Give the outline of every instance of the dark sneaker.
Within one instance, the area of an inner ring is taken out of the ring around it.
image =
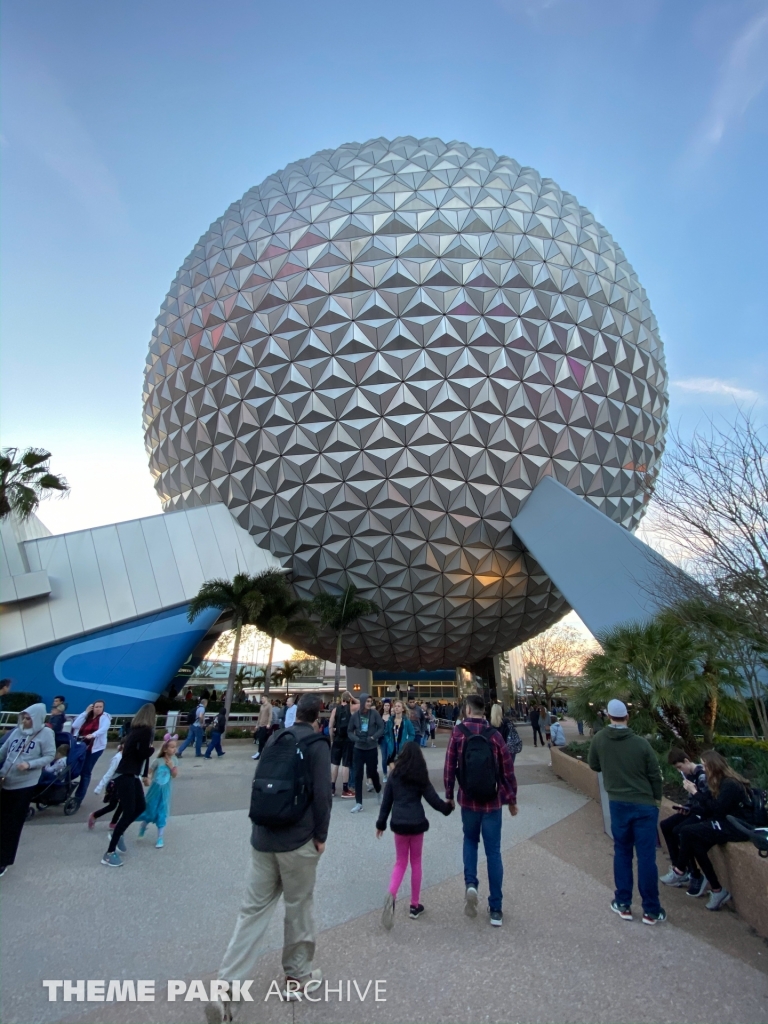
[[[384,928],[388,931],[392,929],[394,923],[395,905],[395,897],[388,893],[386,898],[384,907],[382,913],[381,921]]]
[[[719,892],[712,891],[706,906],[707,910],[715,911],[719,910],[722,905],[731,900],[731,893],[724,888],[721,888]]]
[[[644,913],[642,919],[642,923],[648,925],[654,925],[665,922],[667,918],[666,912],[662,907],[657,914],[652,914]]]
[[[498,910],[489,910],[490,922],[491,925],[497,927],[501,927],[503,922],[503,916],[502,911]]]
[[[697,898],[705,894],[709,886],[709,884],[706,877],[692,877],[688,888],[686,894],[692,897]]]
[[[419,904],[416,906],[410,904],[410,910],[409,915],[411,919],[417,919],[424,913],[425,909],[423,905]]]
[[[101,864],[111,867],[118,867],[123,866],[123,862],[116,851],[112,853],[106,853],[101,860]]]
[[[631,909],[630,905],[619,904],[615,899],[611,904],[612,911],[620,915],[623,920],[633,920]]]
[[[476,886],[467,886],[465,890],[465,899],[464,912],[466,916],[473,918],[477,916],[478,892]]]

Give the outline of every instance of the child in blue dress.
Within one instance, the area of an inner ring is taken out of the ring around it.
[[[146,797],[146,810],[137,818],[141,823],[139,838],[143,837],[149,823],[157,824],[158,832],[156,848],[161,849],[164,845],[163,833],[169,815],[172,781],[177,776],[177,759],[176,755],[178,737],[166,734],[160,752],[150,765],[151,784]]]

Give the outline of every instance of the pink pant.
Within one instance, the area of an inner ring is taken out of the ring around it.
[[[409,859],[411,867],[411,904],[415,906],[419,904],[419,900],[422,877],[422,854],[424,835],[401,835],[394,833],[396,856],[396,862],[393,869],[389,889],[391,895],[396,896],[405,874]]]

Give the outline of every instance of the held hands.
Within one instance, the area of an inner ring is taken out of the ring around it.
[[[18,770],[23,771],[25,771],[30,770],[30,766],[28,762],[21,762],[16,766]]]
[[[682,784],[685,790],[691,795],[695,795],[697,791],[695,784],[687,779],[684,779]]]

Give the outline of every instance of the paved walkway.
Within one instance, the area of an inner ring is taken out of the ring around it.
[[[517,759],[520,815],[504,818],[505,920],[503,929],[492,929],[483,913],[474,922],[464,917],[460,819],[428,812],[432,826],[425,840],[424,917],[415,923],[406,918],[407,889],[391,934],[380,928],[379,915],[393,858],[391,835],[375,840],[376,800],[367,797],[363,814],[349,815],[349,802],[335,801],[327,850],[320,863],[315,907],[319,934],[317,962],[333,985],[355,981],[362,992],[369,980],[386,980],[386,1002],[374,1003],[372,989],[362,1006],[351,986],[352,1002],[288,1005],[263,998],[280,971],[282,913],[279,907],[252,985],[257,1001],[244,1006],[239,1021],[252,1022],[484,1022],[756,1022],[766,1020],[768,949],[728,908],[715,915],[677,890],[664,894],[670,921],[657,929],[623,922],[607,908],[612,897],[611,850],[597,807],[552,775],[546,750],[533,749],[524,729],[525,749]],[[65,819],[59,810],[48,810],[26,827],[17,864],[0,883],[1,1019],[6,1024],[120,1024],[124,1021],[193,1022],[204,1019],[201,1003],[165,1002],[166,980],[213,977],[239,908],[248,856],[247,806],[253,766],[250,745],[230,741],[226,758],[206,763],[185,755],[174,795],[174,813],[162,852],[130,833],[125,868],[110,872],[98,863],[106,845],[106,823],[89,834],[84,820],[99,800],[90,796],[77,816]],[[42,978],[156,979],[158,996],[155,1003],[92,1004],[48,1003]],[[426,751],[434,782],[439,783],[446,739],[442,736],[439,749]],[[195,882],[200,898],[189,898]]]

